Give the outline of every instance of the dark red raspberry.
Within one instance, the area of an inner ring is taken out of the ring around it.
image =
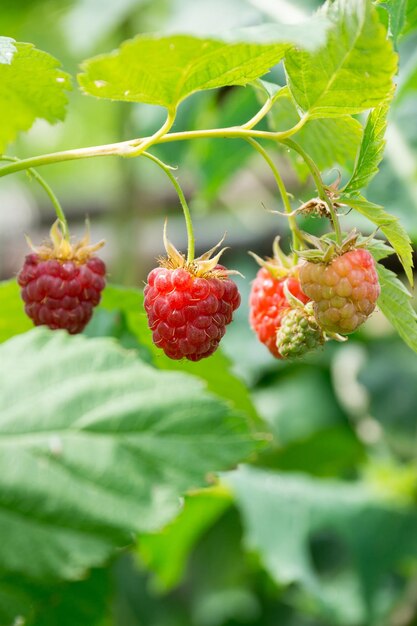
[[[361,248],[357,248],[336,256],[329,263],[315,262],[306,262],[300,269],[300,279],[302,288],[305,294],[311,298],[314,303],[314,313],[316,318],[323,330],[341,334],[349,334],[356,330],[369,316],[373,311],[380,293],[380,288],[373,258],[369,251]]]
[[[179,267],[172,269],[165,267],[159,267],[152,270],[148,276],[144,292],[144,304],[155,345],[162,349],[169,358],[174,359],[185,358],[194,362],[209,356],[215,352],[228,324],[232,321],[233,313],[240,305],[240,296],[236,285],[228,276],[227,271],[222,265],[216,265],[212,270],[200,276],[193,273],[192,267]]]
[[[266,262],[265,266],[260,268],[252,285],[249,302],[250,308],[250,315],[249,319],[251,327],[256,333],[260,341],[267,347],[274,357],[283,358],[277,347],[277,332],[281,325],[283,317],[288,313],[291,307],[284,293],[284,284],[286,283],[290,293],[305,304],[310,300],[301,290],[298,278],[287,273],[278,277],[274,276],[274,267],[272,262]]]
[[[103,261],[97,257],[91,257],[83,265],[69,260],[63,262],[56,259],[43,260],[35,253],[27,255],[22,269],[18,276],[18,283],[22,287],[21,294],[25,304],[25,310],[27,314],[33,321],[35,325],[45,325],[52,329],[66,329],[69,333],[74,334],[81,332],[91,318],[94,307],[99,303],[102,291],[105,285],[105,276],[106,270]]]

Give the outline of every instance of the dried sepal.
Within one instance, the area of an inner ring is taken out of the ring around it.
[[[269,271],[272,277],[278,279],[287,276],[295,276],[298,271],[294,254],[287,255],[283,252],[280,246],[280,238],[278,235],[274,240],[272,248],[273,248],[273,257],[260,258],[255,252],[249,251],[249,253],[261,267],[263,267]]]
[[[178,251],[174,245],[169,240],[167,236],[167,221],[165,221],[163,239],[166,253],[166,257],[159,258],[159,262],[160,266],[170,269],[184,268],[196,277],[202,277],[207,278],[214,277],[224,279],[233,274],[243,276],[236,270],[231,270],[224,268],[217,268],[222,254],[229,248],[225,247],[212,256],[224,241],[225,236],[213,247],[209,250],[190,262],[186,259],[185,255]]]
[[[305,260],[315,263],[322,263],[329,264],[335,257],[340,256],[351,250],[360,247],[365,247],[369,243],[368,239],[358,244],[360,233],[354,229],[344,238],[340,245],[333,239],[331,234],[326,234],[319,238],[307,233],[302,233],[304,240],[315,247],[300,251],[299,250],[298,255]]]
[[[26,238],[28,245],[39,257],[42,260],[56,259],[62,262],[68,261],[72,261],[79,264],[85,264],[105,243],[104,239],[94,244],[90,244],[90,229],[88,219],[86,222],[86,231],[84,237],[78,242],[72,242],[64,237],[60,221],[56,220],[50,229],[49,240],[39,246],[34,246],[28,235]]]

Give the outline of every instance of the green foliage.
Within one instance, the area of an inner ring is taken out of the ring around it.
[[[233,412],[222,402],[205,392],[198,380],[184,374],[159,372],[139,361],[135,354],[122,351],[112,340],[69,337],[66,333],[37,329],[1,345],[0,397],[2,462],[0,489],[4,508],[0,518],[0,527],[9,538],[1,547],[2,568],[38,578],[78,578],[86,568],[99,564],[119,546],[126,545],[132,531],[155,529],[170,518],[178,508],[178,498],[186,489],[203,485],[206,472],[231,466],[254,449],[244,417]]]
[[[70,79],[68,75],[59,69],[60,65],[58,61],[48,54],[27,43],[18,43],[2,38],[0,52],[3,61],[0,65],[0,115],[2,122],[0,129],[0,152],[4,150],[5,146],[16,137],[17,131],[28,130],[37,118],[43,118],[52,124],[65,118],[67,99],[65,92],[70,88]],[[12,56],[13,46],[16,51]]]
[[[164,106],[171,110],[176,108],[181,101],[196,91],[234,85],[245,85],[265,74],[282,59],[293,43],[310,49],[322,44],[328,23],[324,17],[316,17],[314,21],[314,36],[311,38],[311,24],[299,26],[287,26],[274,24],[239,30],[217,39],[174,35],[170,37],[140,36],[126,42],[116,51],[87,60],[81,65],[82,73],[77,77],[84,93],[98,97],[131,102],[142,102]]]
[[[306,151],[320,169],[324,170],[336,165],[346,168],[353,164],[355,156],[361,141],[363,129],[359,121],[348,115],[344,115],[340,117],[325,119],[313,119],[308,121],[295,135],[297,143]],[[279,131],[286,130],[296,125],[300,118],[295,105],[290,95],[288,87],[284,87],[277,93],[277,102],[268,117],[272,129]],[[305,179],[309,173],[307,166],[301,158],[291,150],[288,155],[301,178]]]
[[[374,9],[370,0],[338,0],[326,6],[326,14],[332,23],[326,46],[312,53],[294,49],[285,56],[285,66],[288,77],[288,83],[294,100],[303,113],[310,118],[321,118],[336,117],[360,112],[376,106],[391,94],[393,86],[392,80],[397,70],[397,58]]]
[[[407,5],[411,5],[412,4],[410,0],[384,0],[381,4],[388,11],[389,17],[389,28],[395,45],[397,45],[398,40],[404,28],[406,20]]]
[[[407,289],[394,273],[377,263],[378,276],[381,287],[381,293],[378,302],[378,306],[394,327],[405,342],[413,351],[417,352],[417,315],[412,306],[411,297]]]
[[[168,109],[175,109],[181,101],[196,91],[231,85],[244,85],[261,76],[282,59],[289,45],[284,43],[270,44],[245,43],[227,44],[217,40],[201,39],[190,36],[155,37],[141,36],[123,44],[117,51],[85,61],[81,67],[83,72],[77,77],[84,93],[98,97],[134,102],[142,102],[164,106]]]
[[[31,320],[24,314],[24,304],[20,296],[20,288],[15,280],[0,282],[0,308],[1,312],[0,321],[0,343],[14,336],[25,332],[33,327]]]
[[[387,116],[389,108],[389,103],[384,102],[378,106],[370,113],[365,127],[361,144],[352,176],[344,189],[344,193],[349,194],[355,194],[367,186],[373,177],[377,174],[379,163],[382,161],[385,144],[384,136],[386,131],[387,123]]]
[[[248,546],[258,551],[263,562],[273,577],[282,584],[300,583],[302,590],[309,594],[311,610],[324,616],[334,624],[376,624],[383,591],[387,600],[391,602],[389,587],[383,588],[387,575],[412,556],[417,557],[417,544],[413,529],[417,521],[414,509],[400,506],[394,501],[384,500],[364,484],[315,479],[295,474],[279,474],[246,466],[227,476],[226,480],[232,487],[243,516]],[[323,560],[326,542],[334,546],[334,561]],[[388,536],[397,538],[395,542],[386,541]]]
[[[389,214],[380,206],[370,202],[361,196],[356,194],[352,197],[343,195],[339,198],[341,202],[350,206],[370,220],[373,224],[377,225],[387,238],[396,252],[402,263],[408,279],[411,285],[413,282],[413,267],[412,248],[410,238],[408,234],[396,217]]]
[[[173,588],[181,580],[190,552],[204,532],[210,527],[231,504],[232,500],[230,494],[219,486],[187,496],[182,510],[173,522],[157,533],[141,534],[139,538],[139,554],[141,559],[154,574],[157,588],[165,590]]]

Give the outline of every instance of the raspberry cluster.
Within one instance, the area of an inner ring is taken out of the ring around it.
[[[36,253],[27,255],[23,266],[18,276],[18,283],[22,287],[21,294],[25,304],[25,310],[27,314],[33,321],[35,325],[46,325],[52,329],[66,329],[71,335],[82,331],[91,318],[94,307],[99,303],[102,291],[105,285],[106,266],[100,258],[92,256],[85,263],[80,264],[70,260],[62,261],[53,258],[44,260]]]
[[[267,347],[274,357],[278,358],[282,358],[281,354],[276,341],[277,332],[281,325],[282,320],[285,314],[289,311],[291,306],[286,297],[284,290],[284,284],[286,283],[288,291],[303,303],[308,302],[309,298],[305,295],[301,289],[299,281],[296,277],[286,275],[279,277],[275,277],[267,267],[261,267],[258,272],[256,277],[252,284],[249,302],[250,306],[250,315],[249,319],[251,327],[256,333],[260,341]]]
[[[170,359],[186,358],[194,362],[209,356],[216,350],[228,324],[232,321],[233,313],[240,305],[240,296],[236,284],[227,276],[226,269],[220,265],[216,265],[213,271],[204,276],[195,275],[183,266],[173,269],[162,267],[154,268],[148,276],[144,292],[145,297],[144,304],[155,345],[161,348]]]

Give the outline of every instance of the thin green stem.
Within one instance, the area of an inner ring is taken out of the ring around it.
[[[178,195],[183,211],[186,225],[188,242],[187,243],[187,262],[190,263],[194,260],[195,254],[195,239],[191,216],[190,211],[183,192],[180,185],[168,166],[155,156],[147,152],[143,152],[142,155],[156,163],[166,174],[171,181]]]
[[[158,139],[167,134],[172,127],[175,121],[176,113],[176,109],[168,111],[167,117],[165,123],[151,136],[147,138],[143,139],[134,140],[131,145],[137,145],[136,149],[126,156],[135,157],[139,156],[145,152],[147,148],[154,144],[158,142]]]
[[[266,151],[258,142],[251,138],[246,139],[258,152],[262,156],[269,166],[274,176],[282,199],[285,210],[288,215],[288,222],[292,233],[293,245],[294,251],[299,250],[302,242],[302,237],[297,225],[295,217],[292,213],[292,209],[288,193],[282,178],[275,164]]]
[[[246,138],[264,139],[281,142],[294,134],[302,125],[301,120],[296,126],[286,131],[278,132],[261,131],[239,127],[190,131],[163,134],[161,129],[150,137],[84,148],[75,149],[52,153],[29,158],[0,168],[0,177],[30,168],[56,163],[95,157],[115,156],[128,157],[141,155],[144,149],[156,144],[195,139],[214,138]]]
[[[282,142],[290,148],[297,152],[302,157],[310,171],[315,182],[320,199],[324,201],[328,207],[335,233],[336,239],[336,243],[340,245],[342,244],[342,233],[338,217],[332,202],[327,193],[322,181],[320,172],[312,158],[307,154],[301,146],[291,139],[284,139]]]
[[[69,242],[69,230],[67,220],[61,205],[58,199],[47,182],[45,180],[37,171],[31,168],[28,168],[27,172],[38,182],[45,191],[49,197],[54,207],[56,214],[61,226],[63,236]],[[21,161],[16,157],[9,156],[5,155],[1,155],[0,160],[4,161],[15,162]]]
[[[268,98],[260,110],[246,123],[242,125],[242,129],[249,130],[253,128],[265,117],[272,107],[275,101],[271,98]]]

